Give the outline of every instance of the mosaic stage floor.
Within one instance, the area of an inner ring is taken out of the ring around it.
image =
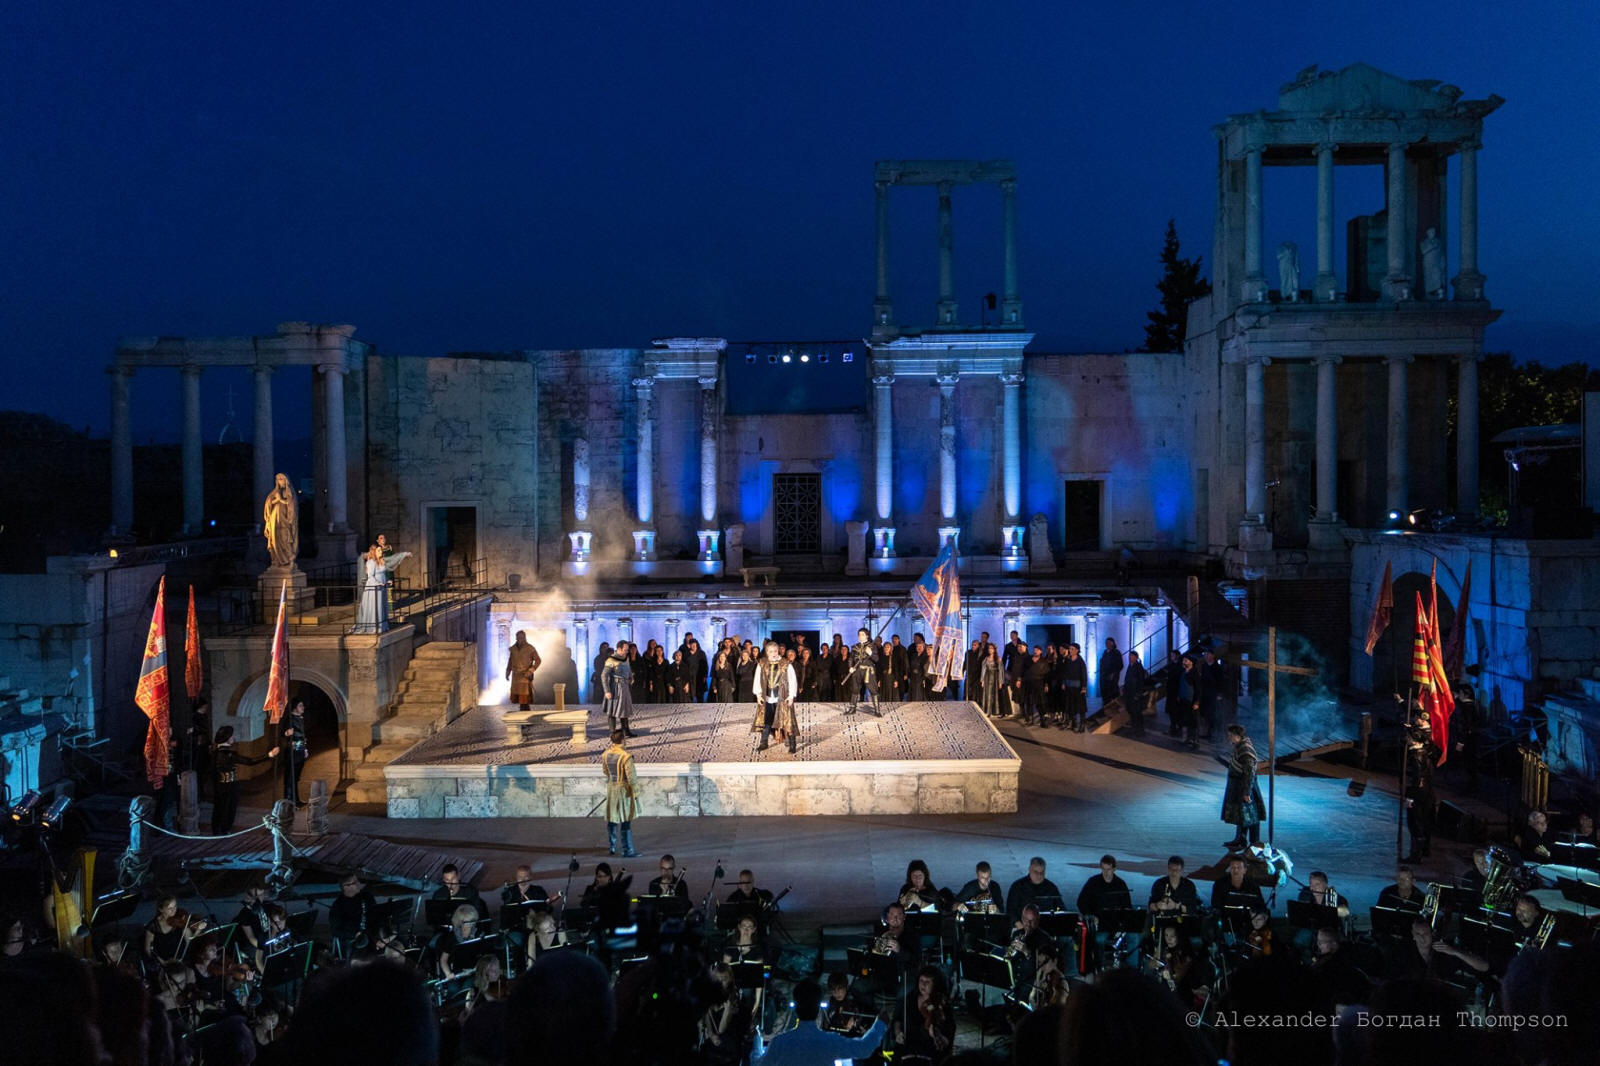
[[[792,814],[978,813],[1014,811],[1020,759],[996,728],[969,702],[942,701],[886,704],[881,718],[863,712],[847,717],[843,703],[798,703],[798,750],[794,755],[777,745],[758,753],[750,703],[638,705],[631,725],[639,736],[631,742],[645,816]],[[515,746],[507,741],[502,707],[477,707],[385,768],[390,817],[568,817],[585,815],[605,793],[599,767],[606,723],[597,707],[590,707],[589,743],[575,750],[567,728],[541,723]]]

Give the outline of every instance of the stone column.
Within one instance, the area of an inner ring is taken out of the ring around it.
[[[893,558],[895,529],[891,522],[893,503],[893,443],[892,385],[895,379],[892,373],[873,375],[875,428],[875,506],[877,525],[874,529],[873,555],[878,558]]]
[[[1317,272],[1313,287],[1313,299],[1318,302],[1333,302],[1337,297],[1338,281],[1334,273],[1334,154],[1338,146],[1328,142],[1318,143],[1315,149],[1317,164]]]
[[[1085,627],[1084,640],[1081,650],[1085,661],[1088,686],[1084,693],[1086,700],[1090,691],[1097,689],[1099,651],[1101,644],[1098,621],[1099,613],[1091,611],[1085,614]]]
[[[680,643],[679,636],[679,627],[682,621],[677,618],[667,618],[664,622],[665,632],[664,643],[667,662],[671,662],[671,655],[678,647]]]
[[[183,535],[199,536],[204,530],[203,471],[200,391],[201,366],[189,364],[181,368],[183,406],[182,453]]]
[[[1460,267],[1457,277],[1453,280],[1456,300],[1484,300],[1484,276],[1478,270],[1477,166],[1476,159],[1481,143],[1476,137],[1463,142],[1460,147],[1461,188],[1459,212]]]
[[[942,524],[940,528],[940,546],[959,535],[959,528],[956,524],[957,498],[956,469],[956,407],[954,393],[959,377],[953,374],[940,374],[936,379],[940,392],[939,410],[940,416],[939,444],[940,504]]]
[[[701,434],[700,457],[700,515],[705,527],[697,531],[700,541],[699,559],[703,562],[720,562],[720,530],[715,524],[718,513],[718,467],[716,430],[717,426],[717,376],[705,376],[697,379],[700,389],[700,426]]]
[[[1309,525],[1310,546],[1317,550],[1334,550],[1343,546],[1339,528],[1342,524],[1337,513],[1337,408],[1336,369],[1342,360],[1336,356],[1318,356],[1315,361],[1317,373],[1316,396],[1316,486],[1315,513]]]
[[[952,183],[942,181],[938,186],[939,285],[939,298],[936,320],[940,326],[951,326],[957,324],[957,304],[954,294],[953,253]]]
[[[1479,508],[1479,434],[1478,355],[1462,356],[1458,363],[1457,454],[1457,491],[1456,512],[1461,515],[1476,516]]]
[[[589,623],[588,619],[574,618],[573,623],[573,652],[577,670],[578,682],[569,698],[572,703],[580,703],[584,697],[579,694],[589,688],[593,664],[589,644]],[[587,697],[593,699],[593,692]]]
[[[878,180],[875,184],[876,200],[876,227],[877,233],[876,254],[876,293],[873,312],[874,333],[893,333],[894,321],[889,283],[889,247],[890,235],[889,192],[890,182]]]
[[[346,370],[342,363],[323,364],[319,369],[323,373],[326,428],[326,496],[328,507],[326,528],[334,534],[349,533],[347,509],[347,470],[343,380]]]
[[[111,514],[110,533],[117,537],[127,537],[131,532],[133,521],[133,487],[130,396],[132,369],[121,366],[108,367],[111,383]]]
[[[578,437],[573,440],[573,453],[572,468],[574,529],[568,532],[570,550],[568,561],[572,563],[586,563],[592,556],[592,531],[587,528],[590,497],[590,482],[591,461],[589,444],[586,438]]]
[[[1016,179],[1006,179],[1000,183],[1003,196],[1004,242],[1004,276],[1001,321],[1004,326],[1021,326],[1022,308],[1018,287],[1016,231]]]
[[[1246,550],[1266,550],[1272,548],[1272,538],[1266,522],[1265,417],[1264,368],[1271,360],[1261,357],[1251,357],[1245,360],[1245,425],[1246,429],[1244,515],[1240,530],[1240,547]]]
[[[1025,556],[1023,541],[1025,530],[1020,517],[1021,476],[1020,413],[1020,390],[1025,376],[1020,371],[1000,375],[1003,388],[1003,503],[1005,514],[1002,532],[1002,558],[1020,565]]]
[[[259,511],[260,506],[272,489],[275,481],[272,394],[273,367],[258,365],[254,369],[253,462],[254,499],[257,510],[255,527],[258,532],[262,529]]]
[[[656,559],[655,532],[653,525],[653,436],[654,424],[653,393],[655,381],[653,375],[631,379],[635,392],[638,415],[636,449],[636,508],[639,527],[633,531],[635,561],[650,561]]]
[[[1406,142],[1395,142],[1388,145],[1387,182],[1387,248],[1388,272],[1385,281],[1385,299],[1398,302],[1411,299],[1411,279],[1406,270],[1408,221],[1410,206],[1406,193],[1407,181]]]
[[[1268,287],[1262,271],[1262,148],[1256,146],[1247,148],[1245,155],[1244,260],[1245,277],[1242,282],[1241,297],[1245,303],[1266,301]]]
[[[1387,358],[1388,368],[1386,487],[1386,506],[1391,515],[1398,515],[1402,520],[1408,512],[1408,417],[1407,366],[1411,361],[1411,356],[1391,356]]]

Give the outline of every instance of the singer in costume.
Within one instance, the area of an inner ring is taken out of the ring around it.
[[[796,724],[793,704],[798,692],[797,680],[793,664],[782,658],[779,647],[775,641],[769,640],[764,643],[764,658],[758,663],[755,681],[756,710],[751,730],[762,734],[757,751],[768,749],[770,736],[776,732],[779,742],[787,740],[790,753],[796,752]]]
[[[845,681],[850,693],[850,704],[844,714],[856,714],[858,701],[865,696],[873,715],[881,717],[877,697],[877,650],[874,646],[869,629],[861,628],[858,632],[858,642],[850,648],[848,659],[849,665]]]

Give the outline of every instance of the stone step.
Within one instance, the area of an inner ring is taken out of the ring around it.
[[[345,799],[348,804],[387,805],[387,784],[380,779],[376,782],[354,781],[347,785],[345,791]]]
[[[375,728],[375,733],[383,744],[400,741],[416,742],[431,736],[439,731],[439,722],[435,716],[403,715],[381,721]]]
[[[415,659],[426,660],[444,658],[453,658],[458,659],[467,645],[463,642],[432,641],[416,649]]]

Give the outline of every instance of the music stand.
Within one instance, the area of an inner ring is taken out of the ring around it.
[[[1337,929],[1341,926],[1336,907],[1321,905],[1308,901],[1292,900],[1287,903],[1287,913],[1290,924],[1295,927],[1314,931],[1330,926]]]
[[[309,974],[312,967],[314,944],[307,942],[295,944],[284,950],[267,958],[262,982],[265,987],[277,987],[294,983],[302,980]]]
[[[760,905],[753,902],[723,902],[716,907],[715,925],[718,930],[728,931],[736,929],[739,921],[747,915],[756,919],[759,930],[764,924]]]
[[[471,969],[476,963],[479,957],[495,949],[493,942],[495,938],[491,936],[481,936],[471,940],[458,942],[449,952],[452,970],[461,971]]]
[[[457,899],[449,899],[443,900],[429,899],[424,902],[424,919],[429,928],[440,929],[450,927],[455,909],[468,901]]]
[[[850,972],[861,978],[871,978],[885,984],[894,984],[898,982],[900,975],[899,955],[884,955],[869,952],[861,948],[847,948],[847,964]]]
[[[1463,916],[1459,930],[1462,947],[1491,960],[1510,958],[1518,951],[1518,934],[1513,930],[1489,923],[1480,918]]]
[[[1421,917],[1420,912],[1396,908],[1374,906],[1369,910],[1371,928],[1375,936],[1402,939],[1410,938],[1413,923]]]
[[[1005,913],[992,913],[958,912],[957,917],[958,927],[963,936],[972,936],[979,940],[999,943],[1007,939],[1011,929],[1011,922]]]
[[[959,956],[963,980],[974,982],[982,986],[997,988],[1009,993],[1014,987],[1015,981],[1011,960],[1003,956],[973,951],[962,951]]]
[[[674,895],[642,895],[637,898],[637,903],[642,907],[650,907],[660,918],[681,917],[687,914],[692,906],[691,901],[687,898]]]
[[[1153,913],[1153,925],[1158,935],[1165,927],[1176,926],[1180,940],[1191,941],[1203,939],[1203,923],[1200,916],[1192,914],[1182,915],[1170,912],[1165,914]]]
[[[1106,933],[1134,933],[1143,934],[1150,920],[1149,912],[1136,908],[1126,907],[1101,912],[1098,918],[1100,931]]]
[[[760,989],[765,986],[771,974],[771,966],[765,962],[752,960],[735,963],[731,965],[736,987],[749,990]]]
[[[526,931],[530,915],[543,912],[548,913],[551,909],[548,901],[520,901],[503,905],[500,911],[499,923],[501,930],[509,932]]]
[[[293,934],[295,941],[310,941],[313,937],[316,921],[317,910],[314,906],[307,910],[287,915],[286,920],[286,929]]]
[[[1040,929],[1056,939],[1069,939],[1075,937],[1080,923],[1080,917],[1076,912],[1063,910],[1040,911]]]
[[[1574,878],[1557,877],[1557,887],[1564,899],[1578,904],[1587,911],[1600,911],[1600,887]]]
[[[138,909],[141,899],[139,892],[113,892],[96,898],[89,924],[91,930],[106,924],[114,924],[131,916]]]

